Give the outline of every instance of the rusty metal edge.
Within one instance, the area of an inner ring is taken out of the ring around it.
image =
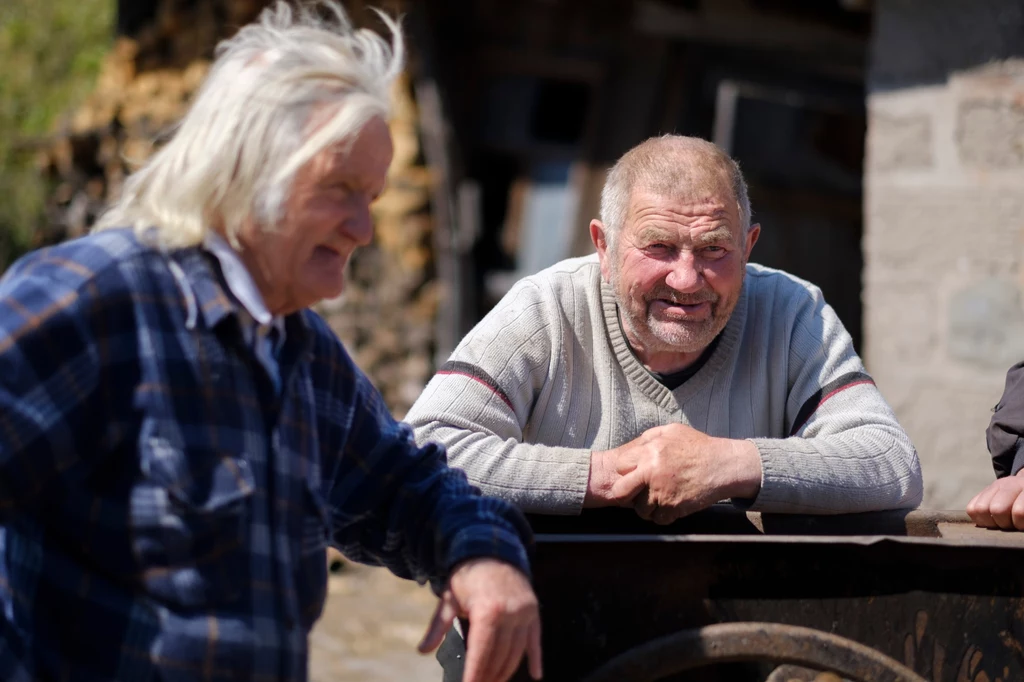
[[[652,640],[619,654],[585,677],[584,682],[651,682],[663,677],[712,664],[761,660],[810,666],[820,670],[829,670],[861,682],[927,682],[924,678],[897,661],[857,641],[811,628],[767,622],[742,622],[718,624],[685,630]]]
[[[993,531],[992,542],[976,541],[972,539],[956,538],[900,536],[896,535],[756,535],[700,534],[657,535],[653,534],[537,534],[534,539],[539,543],[643,543],[647,542],[664,543],[683,543],[704,544],[713,543],[736,544],[786,544],[833,545],[840,544],[870,546],[889,543],[912,545],[1014,549],[1024,549],[1024,534],[1012,534]]]

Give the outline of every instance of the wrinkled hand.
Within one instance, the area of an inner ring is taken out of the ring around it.
[[[981,491],[967,504],[966,511],[971,518],[979,527],[1000,528],[1006,530],[1024,530],[1024,477],[1021,472],[1016,475],[996,480]]]
[[[761,472],[760,456],[755,445],[747,441],[711,437],[683,424],[671,424],[650,429],[637,439],[613,451],[621,478],[612,485],[612,496],[631,499],[636,512],[643,518],[663,525],[705,508],[725,498],[754,498],[760,488]]]
[[[616,506],[623,507],[631,507],[640,488],[632,488],[623,482],[623,477],[635,468],[640,451],[629,448],[629,443],[622,448],[606,451],[592,451],[589,478],[583,506],[586,508]]]
[[[457,617],[467,618],[470,624],[463,682],[504,682],[514,674],[525,652],[528,656],[530,675],[535,679],[541,678],[541,630],[537,599],[526,576],[513,566],[495,559],[471,559],[458,565],[453,572],[424,637],[418,648],[421,653],[427,653],[437,648]]]

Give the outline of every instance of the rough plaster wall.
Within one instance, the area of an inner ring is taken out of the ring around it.
[[[983,434],[1002,390],[1006,369],[1024,356],[1024,60],[1012,59],[951,72],[945,82],[915,87],[873,88],[868,100],[869,129],[867,142],[864,255],[865,353],[867,365],[917,447],[922,460],[926,484],[925,507],[962,508],[974,493],[993,479]]]

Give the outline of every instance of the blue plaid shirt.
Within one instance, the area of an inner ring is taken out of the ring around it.
[[[0,280],[0,643],[0,680],[20,680],[306,680],[309,630],[322,611],[326,593],[326,546],[331,542],[352,559],[386,566],[400,576],[428,581],[438,590],[455,564],[471,557],[492,556],[528,570],[524,543],[530,533],[520,513],[503,501],[478,496],[459,471],[448,469],[439,446],[415,447],[409,428],[392,420],[380,397],[321,318],[308,310],[285,317],[286,338],[279,355],[280,393],[243,338],[236,304],[226,291],[215,258],[199,247],[166,254],[139,243],[131,231],[115,229],[27,255]]]

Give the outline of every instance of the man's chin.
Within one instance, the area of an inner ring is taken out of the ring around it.
[[[321,301],[333,302],[337,302],[339,303],[343,301],[348,293],[348,287],[346,282],[342,282],[339,286],[332,287],[324,292],[325,295],[321,297]]]
[[[699,323],[668,323],[660,322],[649,326],[651,333],[666,350],[682,353],[693,353],[702,351],[709,345],[716,335],[712,319]]]
[[[347,283],[342,277],[339,281],[319,281],[306,287],[300,289],[301,293],[294,296],[302,303],[302,307],[311,307],[323,303],[339,303],[344,300],[346,294],[348,289]]]

